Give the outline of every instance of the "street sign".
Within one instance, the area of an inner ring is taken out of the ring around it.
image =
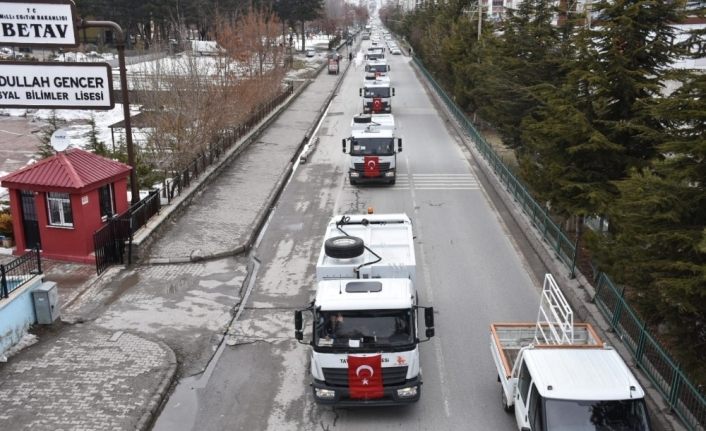
[[[65,47],[74,47],[78,45],[76,24],[75,4],[70,0],[35,0],[35,2],[26,2],[14,0],[2,0],[0,4],[0,45],[26,46]]]
[[[114,104],[111,67],[106,63],[65,63],[43,62],[0,62],[0,107],[15,108],[83,109],[112,109]]]

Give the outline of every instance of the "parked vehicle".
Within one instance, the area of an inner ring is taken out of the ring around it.
[[[497,323],[491,325],[490,347],[501,385],[502,407],[509,412],[514,409],[517,426],[522,431],[545,430],[626,430],[649,431],[650,425],[644,399],[645,393],[628,367],[616,351],[604,344],[590,324],[574,324],[572,311],[552,276],[547,274],[544,281],[537,323]]]
[[[391,113],[391,99],[395,94],[395,89],[391,87],[389,77],[384,76],[374,80],[365,80],[363,88],[359,88],[359,93],[363,100],[363,113]]]
[[[411,220],[404,214],[335,215],[327,226],[316,268],[317,287],[314,301],[308,308],[295,312],[295,337],[301,343],[304,338],[303,312],[312,313],[311,339],[308,343],[311,347],[311,384],[314,398],[317,403],[341,406],[409,404],[420,400],[422,379],[418,344],[434,337],[434,312],[432,307],[417,306],[418,298],[414,285],[416,265]],[[417,327],[418,312],[421,308],[424,312],[427,338],[420,340]]]
[[[349,181],[352,186],[364,182],[385,182],[394,186],[396,179],[396,154],[402,151],[402,138],[396,138],[394,115],[388,114],[376,114],[374,115],[360,115],[353,118],[351,125],[351,137],[342,140],[343,152],[347,152],[347,143],[350,142]],[[395,149],[395,140],[397,140],[397,149]]]
[[[307,49],[306,52],[306,57],[314,57],[316,55],[316,51],[313,49]]]
[[[331,74],[339,74],[339,60],[336,58],[329,58],[328,61],[328,73]]]

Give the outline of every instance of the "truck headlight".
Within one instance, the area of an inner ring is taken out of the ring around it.
[[[418,390],[418,386],[412,386],[414,387],[410,387],[399,389],[398,388],[397,393],[398,397],[403,398],[409,398],[417,396]]]
[[[350,172],[350,177],[358,178],[360,176],[359,172],[353,171]]]
[[[395,175],[395,171],[389,171],[385,172],[385,177],[394,177]]]
[[[333,399],[335,396],[335,392],[334,390],[319,388],[315,388],[315,394],[318,398],[323,399]],[[415,394],[416,392],[416,387],[415,389]]]

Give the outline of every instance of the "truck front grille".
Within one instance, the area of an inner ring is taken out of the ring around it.
[[[405,383],[408,368],[406,365],[401,367],[390,367],[382,368],[383,384],[385,386],[398,385]],[[333,386],[339,386],[348,387],[348,368],[323,368],[324,378],[327,384]]]
[[[384,163],[378,163],[378,167],[379,171],[383,172],[389,170],[390,168],[390,164],[391,163],[388,162]],[[363,172],[365,171],[365,167],[364,163],[354,163],[354,169],[359,172]]]

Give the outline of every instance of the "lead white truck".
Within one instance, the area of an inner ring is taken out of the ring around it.
[[[316,268],[317,287],[314,301],[307,309],[295,311],[295,337],[300,342],[311,346],[310,367],[313,396],[317,403],[341,406],[409,404],[418,401],[421,394],[422,376],[418,345],[434,336],[434,308],[419,306],[415,283],[416,265],[411,220],[404,214],[367,214],[363,215],[341,215],[333,217],[327,226]],[[313,316],[310,328],[311,340],[304,343],[303,311]],[[424,309],[425,339],[421,340],[417,328],[418,312]]]
[[[590,324],[574,324],[572,311],[552,276],[546,274],[536,323],[496,323],[491,325],[490,347],[501,385],[501,399],[503,408],[508,412],[514,411],[518,429],[522,431],[586,430],[611,430],[650,431],[650,424],[644,399],[645,393],[631,371],[616,351],[602,342]]]

